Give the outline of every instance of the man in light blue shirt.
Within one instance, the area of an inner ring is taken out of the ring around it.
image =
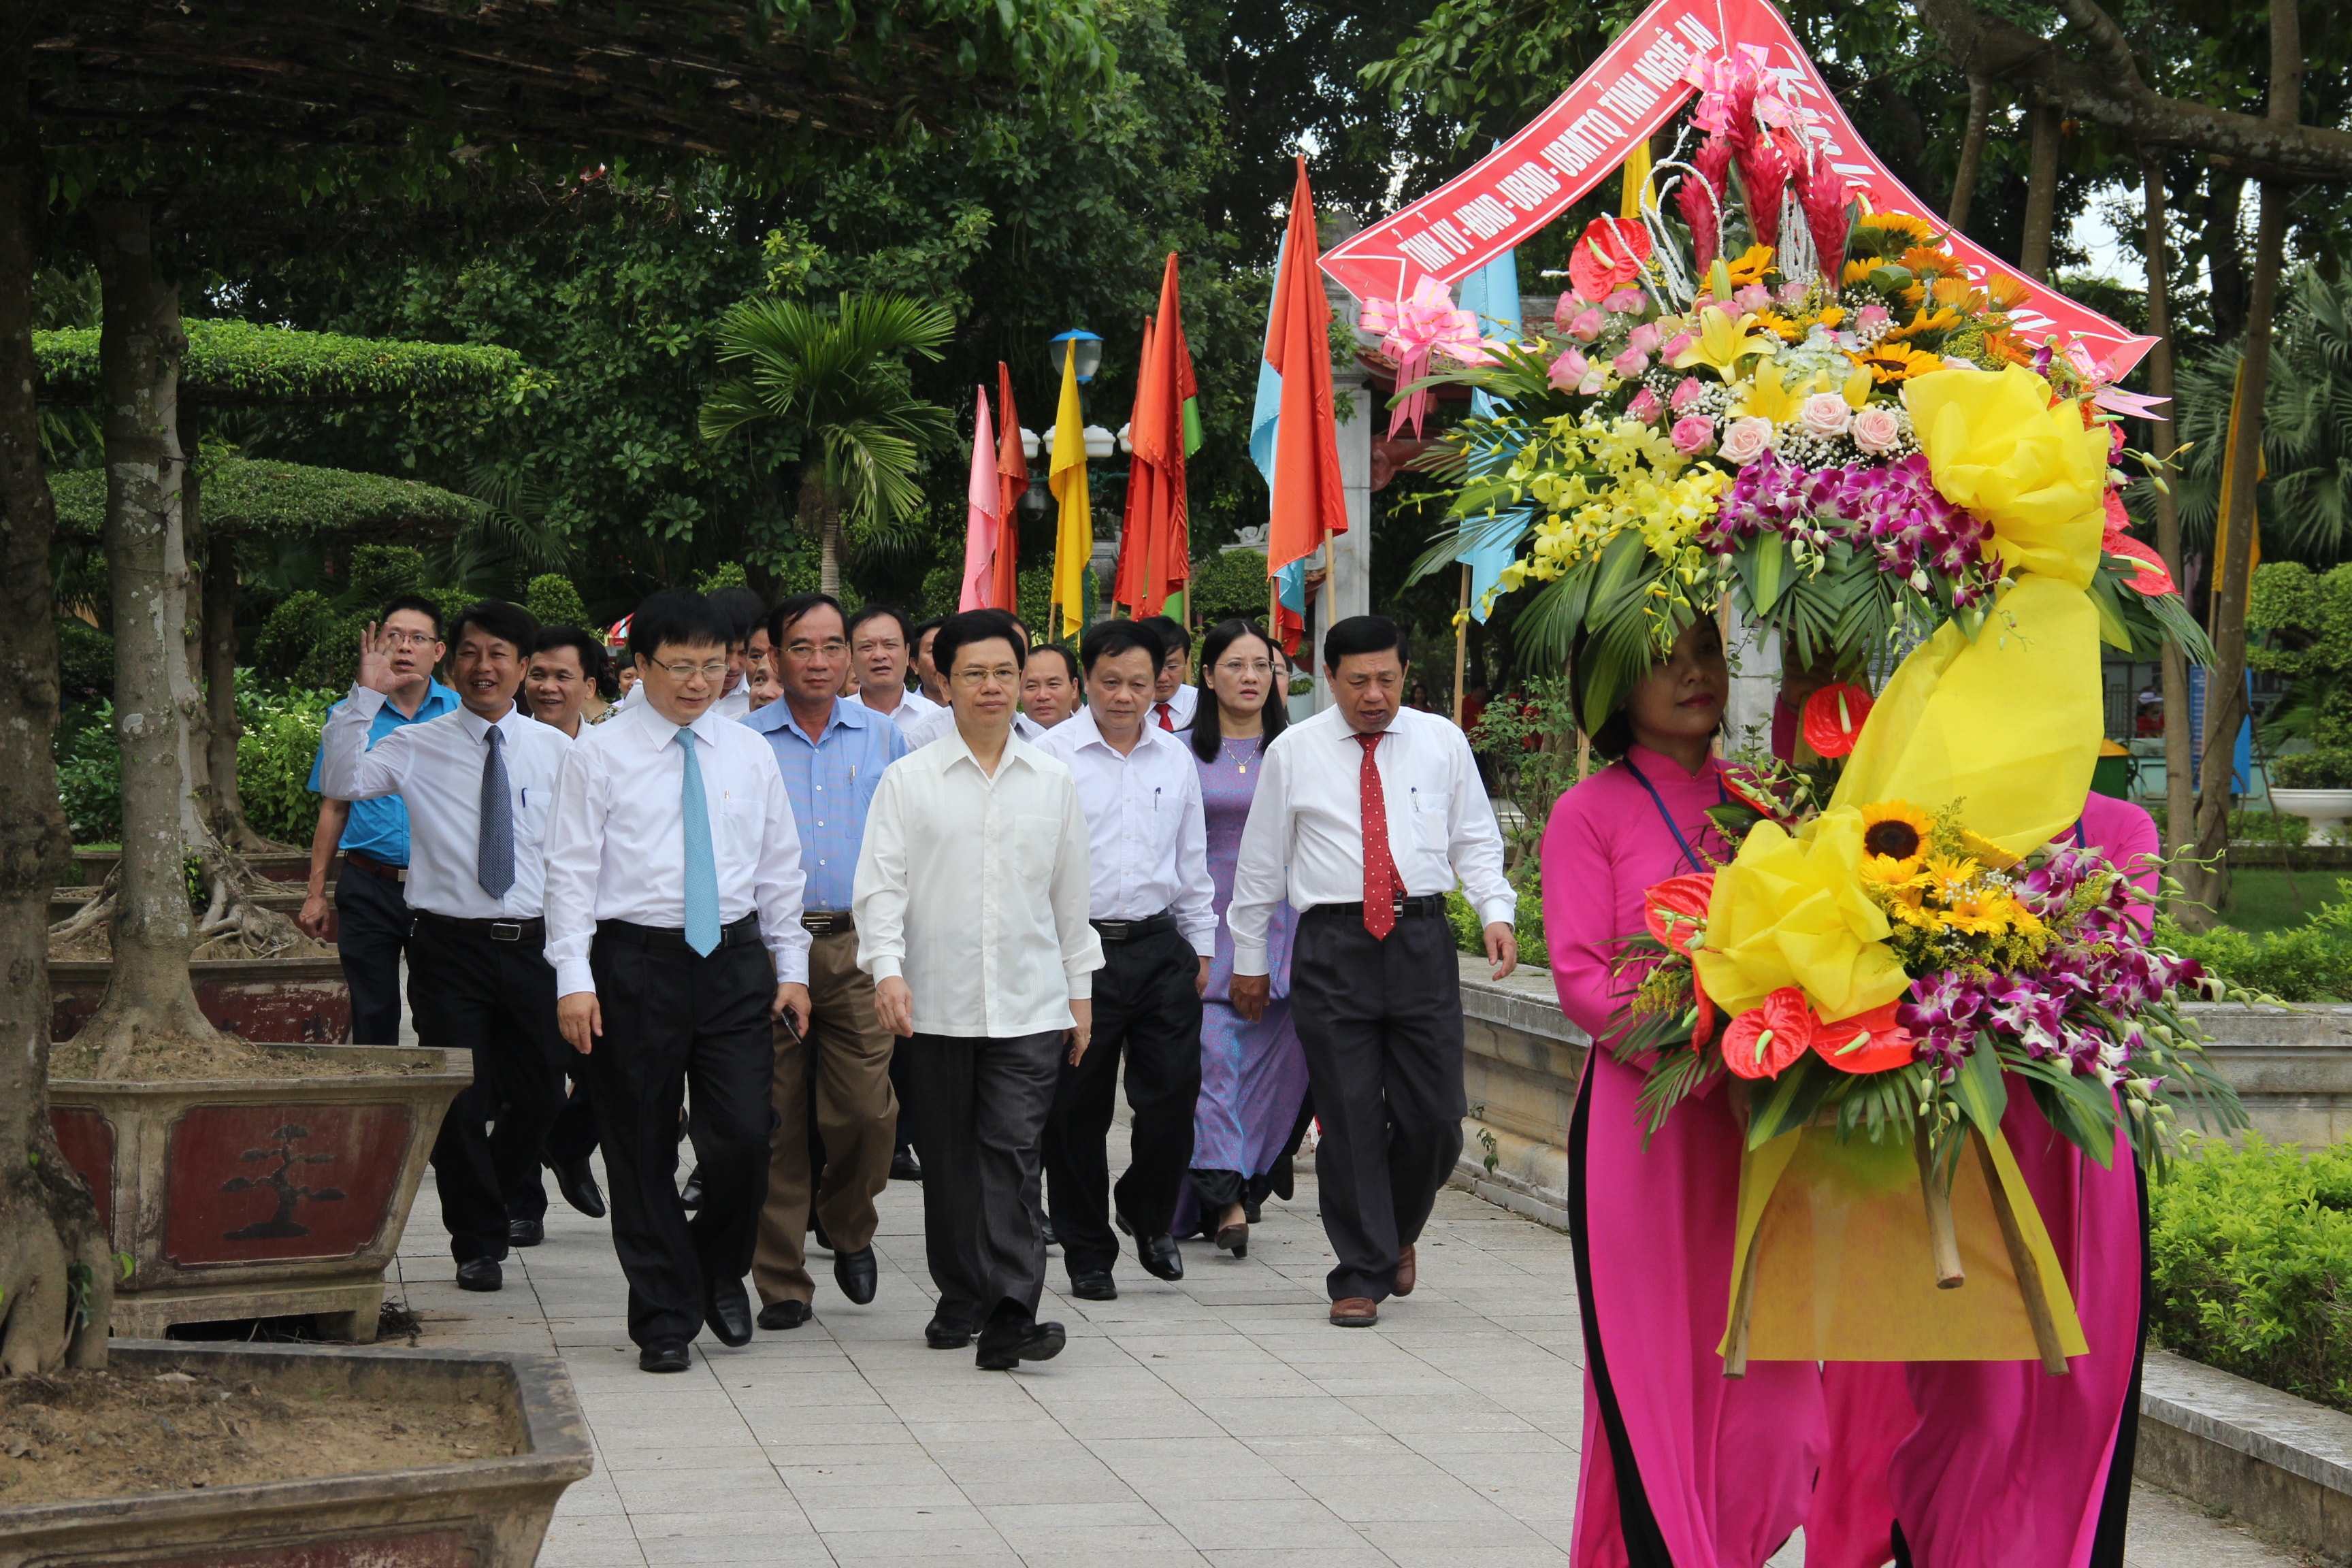
[[[875,1200],[888,1180],[898,1109],[888,1075],[894,1041],[877,1013],[873,980],[856,966],[857,941],[851,914],[853,883],[870,802],[884,770],[908,750],[892,719],[837,697],[850,658],[843,607],[828,595],[811,594],[786,599],[767,621],[771,657],[785,694],[741,721],[766,738],[778,759],[800,836],[805,927],[810,933],[810,1026],[803,1040],[778,1027],[772,1094],[778,1121],[752,1272],[762,1304],[757,1323],[767,1330],[793,1329],[809,1319],[814,1287],[803,1260],[803,1241],[813,1212],[822,1238],[833,1247],[835,1280],[853,1304],[871,1302],[877,1287]],[[810,1100],[824,1158],[821,1178],[812,1169]]]
[[[312,939],[326,941],[331,928],[325,877],[339,847],[344,858],[334,892],[333,931],[352,1005],[352,1044],[392,1046],[398,1043],[401,1006],[398,969],[414,925],[404,890],[410,857],[408,816],[404,801],[397,794],[356,803],[321,797],[305,902],[297,922]],[[444,652],[442,615],[436,606],[421,595],[404,595],[389,601],[379,616],[394,685],[366,731],[369,749],[399,728],[436,719],[459,707],[457,693],[432,678]],[[307,787],[320,794],[323,742]]]

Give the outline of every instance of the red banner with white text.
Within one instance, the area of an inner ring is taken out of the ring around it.
[[[1764,68],[1795,110],[1796,129],[1872,210],[1896,209],[1933,219],[1940,213],[1906,188],[1870,152],[1780,12],[1766,0],[1657,0],[1559,100],[1479,163],[1430,195],[1342,241],[1321,258],[1323,268],[1359,299],[1405,299],[1424,276],[1450,285],[1529,237],[1616,171],[1629,153],[1669,121],[1696,89],[1684,74],[1693,64],[1748,44],[1765,51]],[[2011,314],[2021,340],[2035,343],[2053,333],[2075,339],[2107,369],[2102,379],[2120,379],[2154,343],[2023,274],[1957,232],[1946,247],[1977,279],[2002,275],[2025,285],[2027,300]]]

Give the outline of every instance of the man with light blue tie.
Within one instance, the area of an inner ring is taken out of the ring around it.
[[[689,1345],[704,1324],[730,1347],[750,1342],[753,1318],[745,1289],[768,1168],[772,1020],[791,1013],[795,1031],[807,1026],[809,934],[801,924],[803,881],[799,840],[782,772],[763,738],[713,710],[728,674],[732,626],[699,595],[674,589],[652,595],[631,617],[629,648],[646,699],[582,735],[561,771],[547,848],[547,959],[556,971],[559,1022],[565,1039],[586,1058],[606,1171],[614,1243],[629,1286],[628,1327],[646,1372],[684,1372],[692,1365]],[[690,1220],[677,1198],[677,1118],[690,1081],[689,1129],[704,1194]]]

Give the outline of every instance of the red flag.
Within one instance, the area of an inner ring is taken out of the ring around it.
[[[1327,538],[1348,531],[1346,502],[1337,452],[1328,329],[1331,311],[1322,286],[1317,230],[1305,159],[1300,156],[1264,353],[1265,362],[1280,378],[1267,549],[1269,576],[1321,549]],[[1301,624],[1286,607],[1276,616],[1286,647],[1295,648]]]
[[[1018,546],[1017,504],[1031,481],[1014,402],[1009,366],[1000,360],[998,474],[1000,488],[999,527],[996,550],[992,564],[989,606],[1018,614],[1017,561]]]

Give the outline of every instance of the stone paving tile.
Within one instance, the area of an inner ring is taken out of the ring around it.
[[[879,1298],[862,1309],[842,1300],[818,1251],[815,1320],[734,1351],[705,1336],[688,1373],[662,1379],[638,1373],[625,1331],[625,1292],[603,1226],[554,1205],[544,1246],[514,1254],[496,1296],[457,1291],[429,1183],[420,1197],[390,1289],[421,1316],[424,1345],[530,1348],[562,1355],[590,1425],[599,1469],[564,1495],[541,1555],[545,1568],[1566,1568],[1575,1499],[1583,1352],[1567,1238],[1455,1191],[1442,1195],[1421,1252],[1421,1289],[1384,1306],[1379,1328],[1340,1332],[1324,1323],[1322,1277],[1330,1265],[1307,1181],[1293,1205],[1270,1204],[1245,1261],[1190,1246],[1183,1282],[1152,1280],[1123,1257],[1117,1302],[1066,1299],[1056,1254],[1042,1314],[1066,1322],[1070,1346],[1056,1362],[1010,1375],[978,1373],[969,1352],[929,1352],[919,1338],[930,1309],[917,1190],[894,1186],[882,1200]],[[2137,1488],[2127,1568],[2290,1568],[2294,1560],[2168,1493]],[[1773,1557],[1770,1568],[1802,1568],[1802,1535]]]

